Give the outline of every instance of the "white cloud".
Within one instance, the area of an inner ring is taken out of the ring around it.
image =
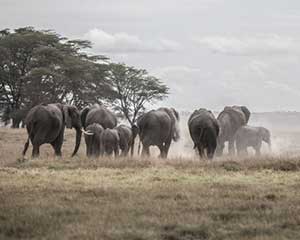
[[[210,36],[199,38],[195,38],[194,41],[199,44],[208,47],[212,52],[228,55],[247,55],[251,56],[258,55],[263,55],[286,54],[292,54],[299,53],[300,51],[299,39],[294,37],[275,35],[256,35],[254,36],[245,36],[241,37],[225,36]]]
[[[171,52],[176,51],[180,49],[180,44],[174,41],[162,38],[153,40],[152,41],[146,40],[142,40],[139,36],[133,35],[123,32],[111,34],[104,31],[100,29],[95,28],[84,34],[84,38],[91,41],[93,43],[93,47],[97,50],[102,52],[119,53],[142,52]]]

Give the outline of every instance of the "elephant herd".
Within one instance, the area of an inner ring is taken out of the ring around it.
[[[62,155],[61,150],[64,139],[64,133],[65,127],[76,129],[76,134],[75,147],[73,151],[72,156],[76,154],[80,145],[82,133],[84,134],[86,146],[86,155],[89,157],[97,157],[105,155],[127,156],[130,150],[132,155],[134,152],[135,139],[138,134],[140,140],[138,152],[140,152],[140,146],[142,143],[142,155],[146,156],[150,155],[150,146],[157,146],[160,151],[160,157],[167,158],[172,141],[178,141],[180,137],[179,124],[180,117],[177,111],[173,108],[160,108],[144,113],[139,117],[134,125],[130,127],[123,124],[118,125],[117,118],[115,114],[103,106],[97,104],[84,108],[81,112],[74,106],[55,103],[57,104],[41,104],[34,107],[28,112],[25,121],[26,127],[28,134],[28,138],[24,146],[23,155],[24,157],[31,141],[33,148],[31,157],[39,157],[39,149],[41,145],[46,143],[51,144],[57,157]],[[247,124],[250,117],[250,111],[244,106],[226,106],[216,119],[212,112],[203,108],[194,111],[189,118],[188,123],[188,127],[191,138],[194,144],[194,148],[198,151],[200,157],[213,158],[215,153],[218,156],[222,155],[225,146],[225,142],[228,142],[228,152],[233,155],[235,151],[235,145],[238,154],[247,154],[247,147],[253,147],[259,156],[262,141],[267,142],[271,147],[270,132],[266,128],[249,126]]]
[[[205,149],[207,158],[213,158],[215,152],[217,156],[222,156],[226,141],[228,144],[228,151],[231,156],[235,153],[235,144],[238,155],[247,154],[247,148],[250,147],[254,148],[256,155],[260,155],[260,151],[263,141],[267,143],[271,146],[271,135],[269,130],[263,127],[256,127],[247,125],[251,114],[247,107],[243,106],[226,106],[216,119],[211,111],[204,109],[195,110],[190,117],[188,123],[189,131],[194,144],[194,148],[198,150],[200,157],[205,156]]]

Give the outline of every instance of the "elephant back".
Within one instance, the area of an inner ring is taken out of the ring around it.
[[[113,113],[109,110],[103,106],[96,105],[88,109],[86,113],[86,111],[82,112],[82,121],[84,122],[83,126],[87,126],[93,123],[97,123],[101,125],[104,129],[109,128],[114,128],[117,124],[117,118],[114,113]],[[84,114],[86,115],[84,118]]]
[[[203,108],[199,108],[201,109],[194,110],[194,111],[189,118],[188,122],[190,122],[195,118],[204,117],[208,118],[215,119],[215,117],[211,111]]]
[[[191,132],[192,128],[213,128],[216,133],[217,136],[219,132],[219,125],[215,117],[211,111],[206,109],[202,109],[196,110],[192,113],[188,121],[188,126]]]

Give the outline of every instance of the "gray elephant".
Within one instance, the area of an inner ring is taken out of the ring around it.
[[[75,128],[76,132],[76,139],[75,148],[72,155],[73,156],[76,154],[79,148],[81,139],[81,131],[85,132],[81,127],[80,115],[78,109],[74,106],[64,105],[57,103],[55,104],[41,104],[34,107],[28,113],[25,121],[28,134],[28,139],[24,146],[23,155],[25,155],[29,145],[29,141],[31,141],[33,148],[32,153],[32,157],[36,157],[39,156],[39,151],[40,145],[47,143],[51,144],[54,149],[56,155],[61,157],[61,150],[63,142],[65,126],[68,128]]]
[[[200,156],[200,158],[204,157],[204,150],[206,149],[207,158],[211,159],[213,158],[217,144],[217,139],[219,132],[219,126],[217,121],[215,117],[212,112],[206,109],[202,108],[194,111],[190,117],[188,121],[188,126],[191,137],[194,143],[194,149],[197,148]]]
[[[120,125],[114,128],[118,132],[119,136],[119,146],[122,153],[120,154],[123,156],[127,156],[129,151],[132,146],[133,140],[133,133],[131,128],[123,124]]]
[[[177,111],[173,108],[158,108],[160,109],[150,111],[144,114],[138,118],[137,122],[137,126],[139,131],[140,142],[143,144],[142,155],[151,155],[149,150],[150,146],[157,146],[160,150],[160,157],[165,158],[167,157],[170,145],[172,140],[176,141],[180,138],[178,125],[179,119],[179,115]]]
[[[99,157],[101,153],[101,135],[104,129],[103,128],[100,124],[96,123],[92,123],[94,124],[91,124],[86,127],[86,131],[90,133],[89,135],[85,134],[86,152],[87,156],[90,157]]]
[[[81,119],[82,125],[84,129],[89,125],[95,123],[97,123],[101,125],[104,129],[109,128],[114,128],[117,124],[117,119],[115,115],[105,107],[97,104],[94,105],[89,107],[84,108],[81,112]]]
[[[227,142],[228,140],[228,151],[231,155],[235,153],[234,144],[234,140],[235,134],[240,127],[245,125],[248,123],[250,116],[250,112],[247,107],[243,106],[231,106],[233,107],[226,106],[222,112],[218,115],[217,119],[219,124],[220,130],[220,131],[218,139],[218,143],[216,153],[218,156],[222,155],[226,140]]]
[[[101,148],[102,154],[109,155],[115,154],[115,157],[119,156],[119,142],[120,140],[119,135],[116,129],[112,129],[106,128],[108,129],[103,130],[101,134]]]
[[[263,127],[245,126],[244,126],[240,128],[239,129],[236,134],[235,137],[237,152],[240,155],[244,154],[248,155],[247,148],[249,147],[253,147],[257,156],[261,155],[260,149],[261,151],[262,141],[266,142],[269,146],[270,149],[271,147],[271,135],[269,130]]]

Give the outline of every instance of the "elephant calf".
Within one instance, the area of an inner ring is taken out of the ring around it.
[[[118,132],[119,136],[119,145],[120,149],[122,152],[122,156],[127,156],[130,148],[132,147],[133,141],[133,136],[131,128],[125,125],[122,124],[114,128]]]
[[[87,156],[90,157],[99,157],[99,156],[101,153],[101,133],[102,133],[104,129],[103,128],[100,124],[94,123],[90,125],[89,124],[86,128],[86,131],[92,133],[92,135],[86,135],[85,133],[86,152]]]
[[[116,158],[119,154],[119,142],[120,140],[118,132],[116,129],[110,129],[108,128],[101,132],[101,150],[104,154],[108,155],[112,155],[114,153]]]
[[[204,155],[204,151],[206,148],[207,157],[211,159],[213,158],[215,150],[217,146],[217,139],[219,132],[219,126],[217,121],[211,111],[202,108],[194,111],[190,117],[188,121],[188,126],[191,137],[194,143],[194,148],[197,148],[199,152],[201,159]]]
[[[237,151],[239,155],[244,154],[248,154],[247,149],[249,147],[253,147],[255,151],[257,156],[259,156],[262,143],[262,141],[267,142],[269,146],[271,149],[271,135],[269,130],[263,127],[245,126],[241,127],[241,129],[240,127],[235,136],[236,145]]]

